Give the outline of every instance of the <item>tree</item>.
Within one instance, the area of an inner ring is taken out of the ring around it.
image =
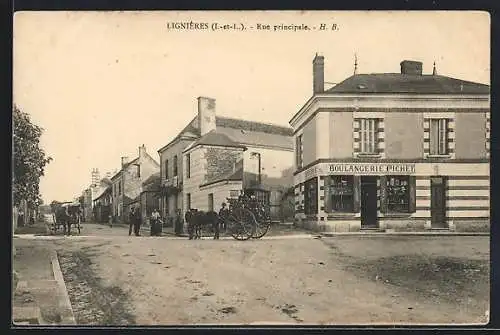
[[[18,107],[14,105],[13,110],[13,172],[12,177],[13,199],[14,205],[18,206],[22,200],[26,200],[29,207],[34,208],[43,203],[41,197],[39,190],[40,177],[44,175],[45,166],[53,159],[50,157],[46,157],[44,150],[40,148],[39,144],[43,129],[38,126],[33,124],[28,114],[21,111]]]

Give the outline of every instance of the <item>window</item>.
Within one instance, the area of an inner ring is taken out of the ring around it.
[[[210,212],[214,210],[214,198],[213,193],[209,193],[211,194],[208,194],[208,211],[210,211]]]
[[[315,177],[305,182],[304,203],[304,213],[307,214],[317,214],[318,212],[318,198],[317,200],[318,192],[318,184],[317,177]]]
[[[186,155],[186,178],[190,178],[190,153],[189,153],[187,154]]]
[[[188,193],[186,195],[186,210],[192,209],[191,208],[191,195],[192,194]]]
[[[409,202],[410,198],[409,185],[409,176],[387,176],[386,183],[386,188],[387,196],[386,200],[387,204],[387,212],[409,212]]]
[[[377,154],[377,143],[378,139],[377,137],[378,123],[378,119],[360,119],[360,133],[361,153],[370,154]]]
[[[121,195],[121,180],[118,185],[118,195]]]
[[[353,212],[354,208],[354,176],[331,176],[326,178],[325,183],[325,210],[327,213],[332,212]]]
[[[174,156],[173,165],[173,175],[174,177],[178,175],[178,159],[177,155]]]
[[[164,170],[165,168],[165,179],[168,179],[169,177],[169,160],[167,159],[166,158],[165,162],[164,166],[165,164]]]
[[[430,155],[447,155],[447,119],[430,119]]]
[[[139,164],[136,165],[137,169],[136,174],[139,179],[141,176],[141,171],[140,167],[141,168]]]
[[[296,141],[296,162],[297,168],[301,168],[303,164],[303,155],[302,151],[303,149],[302,136],[304,135],[300,134],[302,135],[297,136]]]
[[[378,119],[359,119],[359,137],[361,145],[360,148],[362,154],[378,154],[377,148],[378,149],[377,143],[378,139],[377,133],[378,131]]]

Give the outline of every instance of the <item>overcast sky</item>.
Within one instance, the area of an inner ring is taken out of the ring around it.
[[[136,157],[140,144],[145,144],[148,152],[158,161],[157,150],[171,140],[196,114],[196,98],[201,95],[216,98],[217,115],[288,125],[290,119],[312,94],[312,60],[316,51],[325,56],[325,81],[337,83],[352,75],[355,52],[358,56],[358,73],[399,72],[400,60],[409,59],[422,61],[424,73],[432,73],[432,63],[436,61],[438,74],[488,84],[490,75],[490,21],[488,13],[465,12],[200,12],[17,12],[14,19],[14,103],[32,116],[33,121],[45,129],[41,145],[54,159],[47,167],[41,183],[41,191],[45,202],[71,200],[90,185],[92,168],[98,168],[102,175],[120,168],[120,156]],[[197,22],[242,23],[248,27],[245,32],[223,31],[173,31],[166,29],[166,22],[187,21]],[[258,23],[274,25],[281,24],[338,25],[338,31],[305,31],[289,32],[257,31],[249,29]]]

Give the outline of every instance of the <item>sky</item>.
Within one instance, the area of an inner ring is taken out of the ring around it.
[[[216,115],[287,125],[290,119],[312,95],[312,60],[317,52],[325,57],[325,82],[338,83],[353,74],[354,54],[358,59],[358,73],[400,72],[399,63],[405,59],[423,61],[423,72],[431,74],[434,60],[439,74],[486,84],[490,84],[490,17],[486,12],[265,12],[50,12],[17,12],[14,17],[13,80],[13,101],[25,112],[29,113],[34,122],[45,129],[40,145],[53,160],[46,168],[40,187],[44,202],[72,200],[91,184],[91,169],[98,168],[102,176],[120,168],[120,156],[137,157],[139,145],[145,144],[148,154],[158,160],[157,150],[169,142],[197,113],[196,97],[201,96],[216,98]],[[242,23],[246,31],[169,30],[166,23],[187,21],[225,24]],[[274,26],[282,24],[318,26],[325,23],[329,30],[289,31],[273,31]],[[256,24],[269,24],[272,31],[256,30]],[[330,30],[332,24],[337,24],[338,30]]]

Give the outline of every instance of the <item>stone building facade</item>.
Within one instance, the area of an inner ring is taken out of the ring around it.
[[[128,222],[128,215],[132,206],[140,210],[140,195],[143,190],[143,182],[152,175],[159,172],[160,166],[157,161],[148,154],[144,145],[138,148],[138,157],[129,162],[128,157],[122,157],[122,165],[121,170],[111,177],[112,186],[113,210],[113,215],[116,221]]]
[[[489,129],[490,101],[489,86],[438,75],[435,67],[432,74],[422,74],[422,63],[414,61],[401,61],[401,73],[355,74],[325,92],[323,83],[324,60],[322,56],[316,56],[313,62],[313,95],[289,122],[294,129],[295,147],[295,164],[294,183],[296,202],[296,219],[305,225],[319,230],[350,231],[369,229],[419,230],[428,229],[465,230],[488,230],[490,204]]]
[[[216,99],[204,97],[198,97],[198,115],[168,144],[159,150],[163,194],[161,202],[162,214],[168,217],[175,215],[178,209],[183,216],[186,208],[195,206],[204,211],[213,207],[217,211],[228,196],[248,187],[259,187],[270,193],[275,209],[275,217],[282,214],[281,201],[287,190],[292,187],[293,177],[293,161],[294,157],[292,131],[289,127],[224,117],[216,115]]]

